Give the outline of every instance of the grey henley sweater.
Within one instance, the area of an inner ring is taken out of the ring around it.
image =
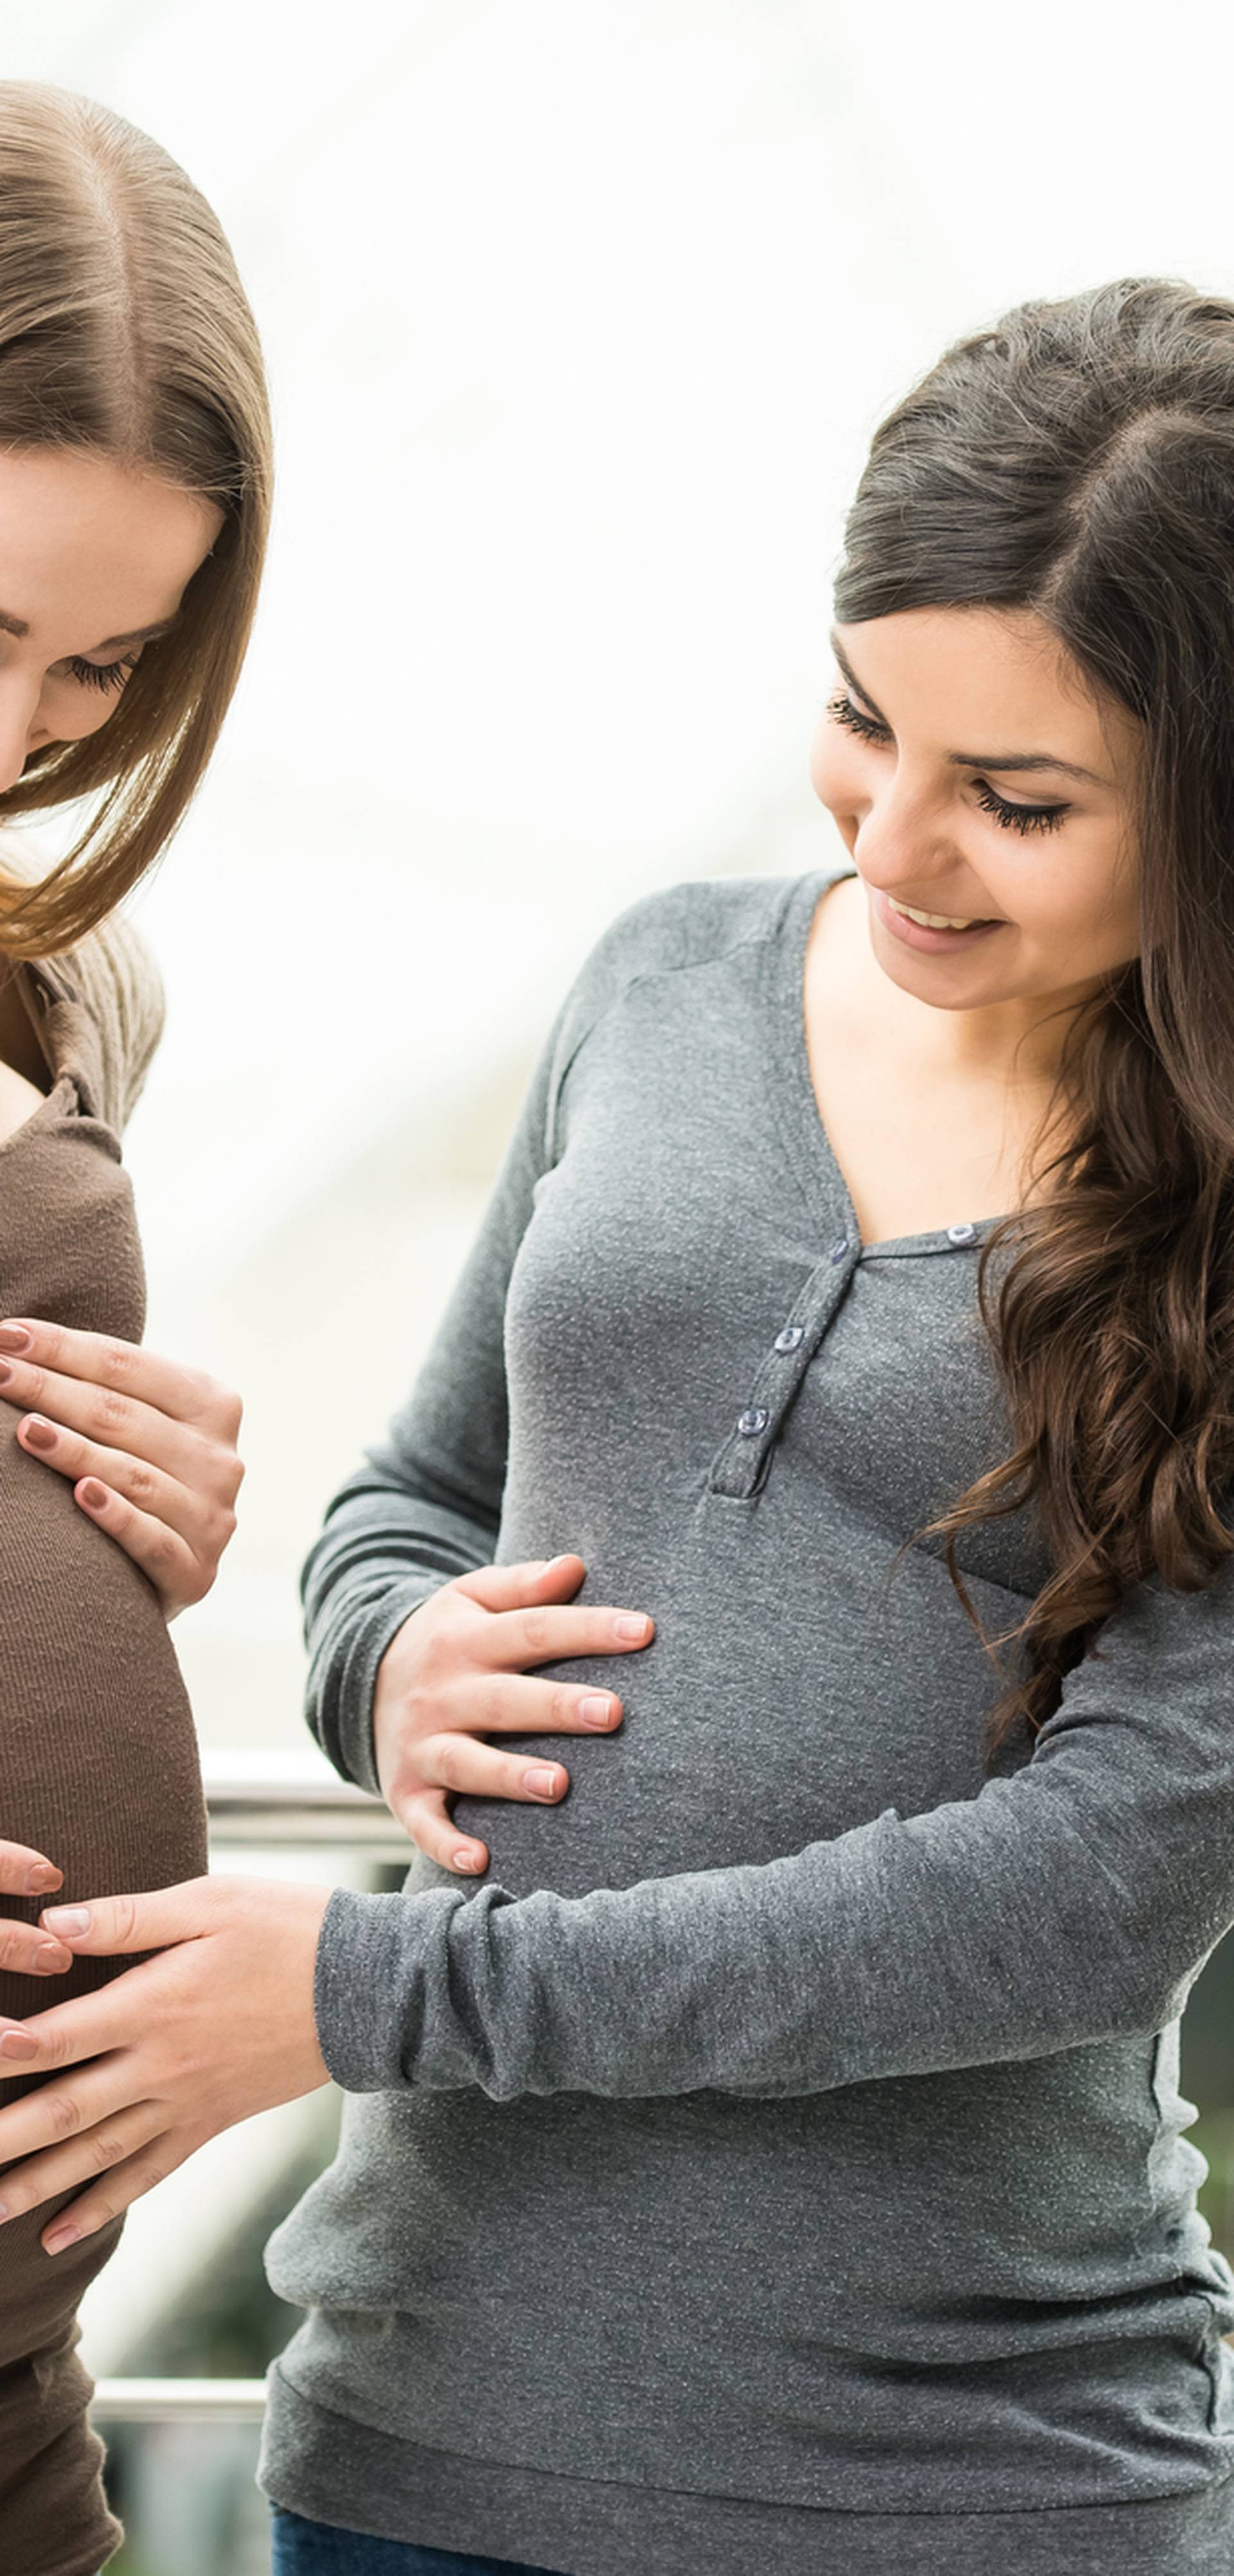
[[[649,1609],[656,1640],[641,1653],[544,1668],[619,1689],[627,1715],[617,1737],[518,1740],[569,1765],[573,1788],[560,1808],[460,1799],[457,1822],[488,1840],[493,1866],[479,1883],[415,1858],[400,1895],[333,1894],[321,1933],[315,2001],[325,2061],[348,2094],[339,2156],[271,2240],[271,2283],[310,2313],[273,2371],[261,2480],[277,2502],[347,2528],[591,2576],[916,2571],[1207,2575],[1234,2563],[1234,2276],[1194,2204],[1204,2171],[1177,2088],[1179,2017],[1196,1973],[1234,1917],[1234,1563],[1192,1597],[1148,1580],[1111,1617],[1042,1733],[980,1769],[992,1674],[932,1539],[891,1563],[902,1540],[1012,1444],[974,1297],[984,1221],[866,1246],[816,1107],[805,1049],[802,967],[814,908],[845,860],[803,878],[684,883],[633,905],[595,945],[552,1028],[478,1236],[407,1406],[333,1502],[306,1571],[312,1726],[341,1772],[371,1786],[374,1670],[396,1627],[442,1583],[476,1565],[579,1552],[588,1599]],[[1050,1570],[1033,1507],[964,1535],[957,1561],[988,1631],[1012,1625]]]

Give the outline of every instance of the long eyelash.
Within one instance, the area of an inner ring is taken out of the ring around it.
[[[975,792],[979,805],[1005,827],[1023,832],[1057,829],[1069,810],[1067,806],[1037,807],[1009,804],[983,780],[976,783]],[[887,739],[887,729],[862,713],[846,694],[839,694],[828,701],[828,711],[834,720],[846,726],[864,740],[881,742]]]
[[[836,721],[847,725],[861,737],[883,739],[885,735],[885,728],[872,719],[863,714],[846,694],[838,693],[828,703],[828,711]]]
[[[108,665],[97,665],[79,657],[71,657],[68,666],[73,678],[83,685],[109,691],[117,689],[126,675],[136,667],[136,656],[120,658]]]
[[[1008,804],[983,781],[978,781],[974,791],[979,804],[999,821],[1023,832],[1035,829],[1050,830],[1057,829],[1069,809],[1065,806],[1047,807],[1031,807]]]

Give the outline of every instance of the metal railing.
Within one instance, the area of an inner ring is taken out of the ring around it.
[[[260,2422],[265,2412],[266,2386],[263,2380],[203,2379],[154,2379],[131,2377],[98,2380],[89,2411],[97,2418],[110,2423],[192,2421],[226,2424],[241,2422]]]
[[[409,1862],[409,1842],[381,1801],[301,1757],[227,1755],[203,1760],[211,1846],[329,1848],[341,1853],[356,1852],[370,1859]],[[90,2411],[95,2418],[109,2423],[195,2421],[223,2424],[261,2421],[267,2392],[264,2380],[104,2377],[96,2383]]]
[[[267,1754],[250,1763],[242,1755],[230,1753],[203,1763],[212,1843],[230,1846],[326,1846],[339,1851],[358,1851],[372,1858],[411,1861],[409,1840],[380,1800],[305,1760],[290,1755],[277,1762]]]

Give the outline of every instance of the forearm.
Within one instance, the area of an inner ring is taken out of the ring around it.
[[[1044,1957],[1054,1926],[960,1922],[929,1850],[890,1810],[846,1836],[768,1865],[688,1875],[568,1900],[546,1891],[515,1901],[500,1889],[369,1898],[338,1890],[325,1919],[318,1969],[319,2032],[330,2072],[349,2090],[476,2085],[497,2099],[565,2090],[648,2097],[711,2088],[771,2096],[1031,2055],[1157,2026],[1171,2015],[1167,1981],[1149,1960],[1128,1960],[1115,1923],[1089,1908],[1071,1956]]]
[[[495,2098],[562,2090],[638,2096],[717,2089],[775,2096],[1040,2054],[1164,2027],[1234,1912],[1234,1749],[1225,1701],[1230,1583],[1217,1599],[1137,1601],[1105,1668],[1081,1666],[1029,1764],[966,1799],[902,1820],[893,1807],[841,1836],[764,1865],[691,1873],[566,1900],[545,1890],[517,1900],[499,1887],[370,1898],[339,1890],[328,1909],[318,1955],[317,2003],[323,2055],[348,2090],[477,2085]]]

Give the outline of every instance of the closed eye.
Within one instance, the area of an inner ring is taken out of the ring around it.
[[[105,691],[113,691],[119,688],[125,678],[136,666],[139,655],[120,656],[110,664],[95,664],[81,657],[70,657],[67,667],[71,677],[81,685]]]
[[[1057,829],[1070,809],[1068,805],[1032,806],[1013,803],[1003,798],[984,779],[978,779],[974,790],[978,804],[1005,828],[1024,832]],[[884,743],[892,739],[888,729],[857,707],[847,693],[839,692],[828,701],[828,713],[832,720],[846,727],[862,740]]]

